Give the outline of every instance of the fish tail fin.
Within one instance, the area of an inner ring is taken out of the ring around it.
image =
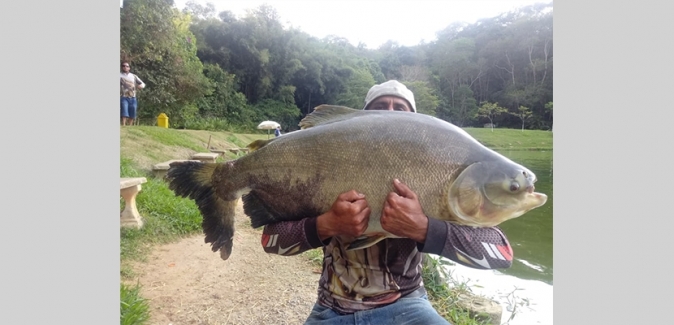
[[[211,163],[193,162],[173,162],[166,176],[170,188],[177,196],[186,197],[194,200],[203,217],[202,225],[206,243],[212,243],[212,252],[220,250],[221,259],[227,260],[231,253],[233,242],[235,209],[238,198],[230,201],[224,200],[218,197],[212,182],[212,177],[219,165]]]
[[[389,237],[383,234],[379,234],[377,235],[376,235],[364,237],[359,238],[352,242],[348,245],[347,250],[348,251],[367,248]]]

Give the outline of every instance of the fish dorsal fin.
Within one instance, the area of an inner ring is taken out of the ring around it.
[[[351,117],[352,115],[363,111],[343,106],[329,105],[321,105],[313,109],[315,110],[300,121],[299,126],[303,129],[339,121]]]
[[[269,139],[266,139],[256,140],[247,145],[246,147],[252,152],[261,148],[268,144],[276,139],[277,138],[273,138]]]

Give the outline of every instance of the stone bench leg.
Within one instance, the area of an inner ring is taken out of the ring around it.
[[[164,179],[167,174],[168,170],[155,170],[153,171],[155,178]]]
[[[125,201],[125,205],[124,209],[121,213],[121,227],[131,227],[140,228],[143,226],[143,222],[141,216],[140,216],[136,206],[136,197],[138,193],[141,189],[141,185],[136,185],[123,189],[119,190],[121,195]]]

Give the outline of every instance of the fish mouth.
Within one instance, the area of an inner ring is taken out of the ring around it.
[[[494,222],[497,224],[507,220],[516,218],[534,209],[544,205],[547,201],[547,196],[546,194],[534,191],[535,187],[533,186],[528,186],[517,201],[517,203],[497,203],[489,199],[486,193],[484,191],[483,193],[485,200],[483,203],[480,213],[486,218],[485,220],[491,219],[490,222]],[[501,217],[497,216],[499,209],[501,212]]]
[[[532,201],[536,203],[535,205],[529,208],[529,210],[540,206],[544,205],[547,201],[548,196],[546,194],[537,192],[530,192],[528,196],[529,197],[530,197]]]

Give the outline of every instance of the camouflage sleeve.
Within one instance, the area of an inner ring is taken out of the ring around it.
[[[270,224],[265,226],[262,234],[261,243],[266,253],[272,254],[287,255],[285,256],[295,255],[311,249],[324,246],[319,237],[316,226],[316,218],[307,218],[297,221],[286,221]]]
[[[419,250],[426,253],[430,253],[442,256],[465,266],[480,269],[501,269],[508,268],[512,265],[513,252],[508,240],[499,227],[475,227],[458,225],[429,217],[429,222],[426,242],[420,246]]]

